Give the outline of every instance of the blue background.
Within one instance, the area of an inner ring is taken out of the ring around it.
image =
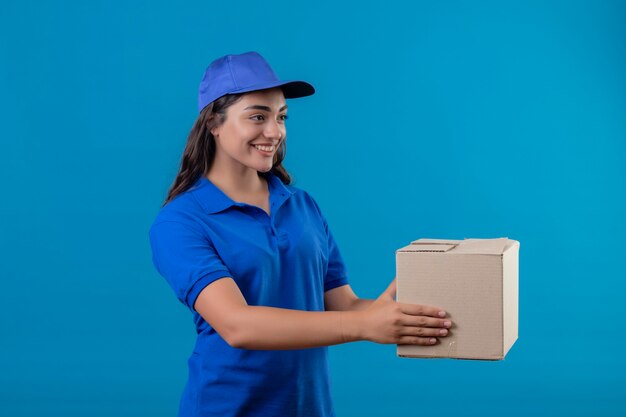
[[[626,1],[407,2],[319,1],[314,3],[274,2],[59,2],[4,1],[0,7],[0,78],[1,284],[0,416],[174,416],[177,408],[195,335],[191,316],[152,266],[147,231],[176,173],[188,132],[196,116],[196,90],[206,64],[224,54],[258,50],[282,78],[309,80],[317,89],[315,96],[289,101],[287,168],[298,186],[311,192],[325,212],[348,266],[352,286],[361,297],[376,298],[395,276],[395,250],[420,237],[451,238],[507,236],[520,241],[520,337],[503,362],[397,359],[394,346],[361,342],[330,347],[333,396],[338,416],[434,415],[493,416],[626,415],[624,341],[626,201]]]

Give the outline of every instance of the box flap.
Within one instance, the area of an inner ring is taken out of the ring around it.
[[[415,242],[408,246],[402,251],[409,252],[446,252],[452,249],[458,245],[455,244],[446,244],[424,243],[420,243],[422,242],[416,243]]]
[[[517,244],[517,241],[511,240],[506,237],[500,238],[488,238],[484,239],[472,238],[466,238],[462,240],[421,238],[413,241],[408,245],[395,252],[436,252],[443,253],[447,252],[457,254],[478,254],[503,255],[504,251]]]
[[[505,237],[501,238],[485,239],[465,239],[458,245],[454,251],[454,253],[476,254],[484,254],[501,255],[509,243],[509,239]]]
[[[461,242],[463,242],[463,240],[448,239],[439,239],[425,238],[421,238],[411,242],[411,244],[418,243],[424,243],[445,244],[457,244]]]
[[[504,249],[504,253],[505,252],[511,248],[513,247],[517,247],[519,251],[519,241],[508,239],[507,243]]]

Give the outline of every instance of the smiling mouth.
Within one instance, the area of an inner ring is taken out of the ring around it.
[[[263,152],[270,153],[274,152],[276,148],[276,146],[272,145],[268,146],[264,145],[251,145],[258,150]]]

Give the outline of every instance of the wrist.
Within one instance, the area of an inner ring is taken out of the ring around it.
[[[342,334],[344,343],[365,340],[364,332],[363,319],[363,315],[361,311],[341,311],[340,315]]]

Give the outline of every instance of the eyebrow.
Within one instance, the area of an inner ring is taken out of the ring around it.
[[[253,105],[245,108],[243,110],[253,109],[262,110],[269,112],[271,112],[271,108],[267,106],[257,105]],[[277,110],[280,112],[288,108],[288,105],[286,105]]]

